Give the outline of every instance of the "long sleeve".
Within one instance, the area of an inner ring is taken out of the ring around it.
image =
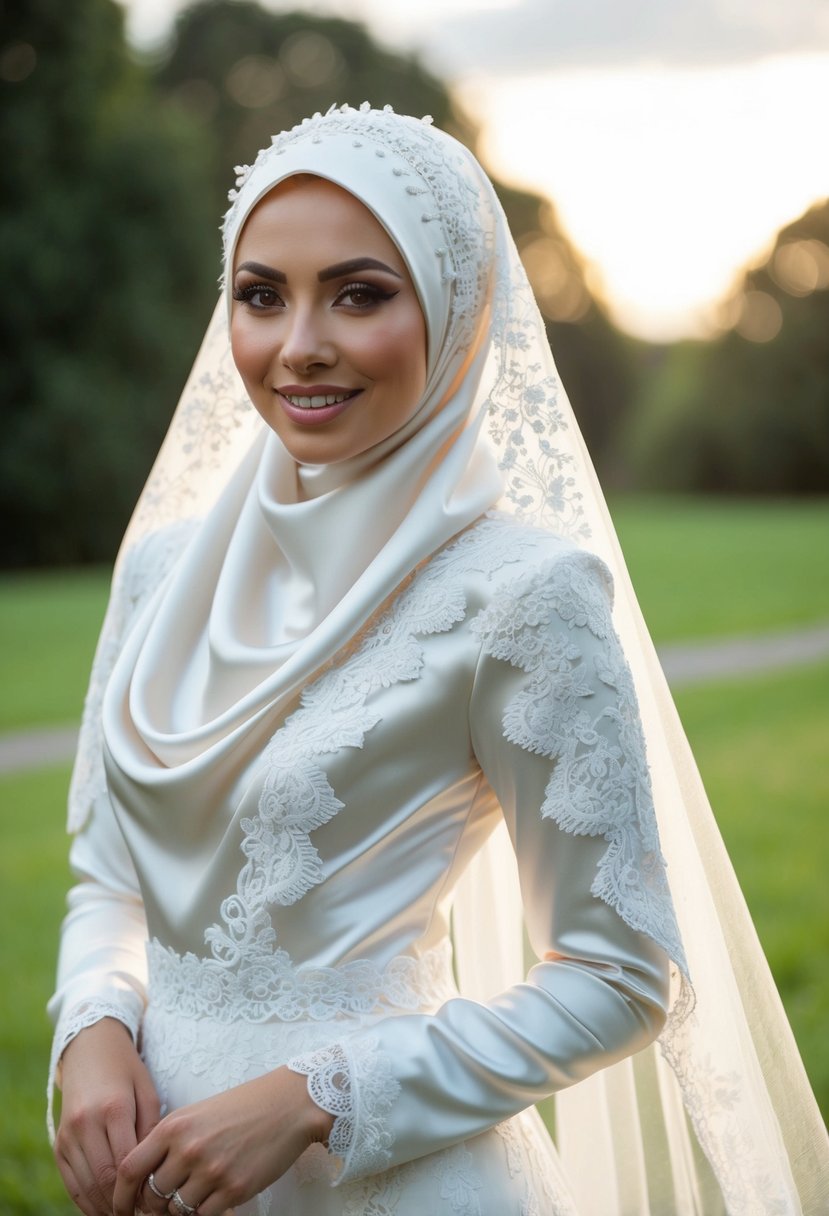
[[[122,566],[115,578],[90,677],[69,797],[68,830],[76,833],[70,853],[70,868],[78,882],[67,897],[68,912],[62,924],[56,989],[47,1007],[55,1026],[48,1085],[50,1133],[54,1134],[51,1111],[52,1095],[62,1053],[77,1033],[104,1017],[117,1018],[137,1037],[146,998],[146,922],[136,873],[110,804],[104,767],[101,717],[104,692],[118,655],[143,606],[162,582],[191,531],[190,524],[179,524],[148,535],[124,554]]]
[[[136,1039],[145,1003],[147,927],[135,872],[106,796],[97,799],[82,832],[74,840],[69,861],[78,883],[68,892],[68,911],[62,926],[56,989],[47,1008],[55,1026],[49,1082],[50,1101],[61,1055],[71,1040],[82,1030],[104,1017],[117,1018]]]
[[[531,943],[540,961],[526,979],[485,1004],[454,997],[435,1013],[391,1017],[324,1050],[290,1063],[308,1076],[311,1096],[337,1117],[329,1148],[343,1161],[338,1181],[385,1169],[473,1136],[529,1105],[646,1046],[659,1032],[666,1016],[669,956],[681,956],[658,846],[635,696],[610,620],[609,589],[602,564],[587,555],[567,552],[501,590],[473,623],[482,648],[470,705],[471,739],[483,772],[500,802],[516,852]]]

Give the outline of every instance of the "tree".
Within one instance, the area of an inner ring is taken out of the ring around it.
[[[157,67],[157,81],[165,96],[201,124],[205,144],[209,143],[216,213],[225,208],[232,164],[249,163],[275,132],[292,126],[316,110],[324,112],[334,102],[389,104],[402,113],[430,113],[436,122],[474,150],[479,142],[477,125],[455,105],[448,90],[413,57],[390,53],[374,42],[363,26],[352,22],[302,13],[275,14],[248,0],[205,0],[180,14],[168,52]],[[589,446],[602,474],[612,476],[616,437],[623,421],[632,386],[631,345],[614,329],[587,287],[583,263],[562,231],[552,204],[533,194],[495,182],[544,314],[561,373]]]
[[[724,335],[712,342],[684,343],[667,352],[629,432],[629,448],[639,484],[649,488],[752,493],[825,493],[829,483],[829,243],[829,202],[817,205],[779,233],[772,250],[762,264],[745,272],[733,295],[723,306]]]
[[[4,440],[0,457],[0,500],[5,521],[0,554],[4,566],[110,558],[163,432],[206,315],[192,306],[194,295],[204,301],[219,268],[215,245],[204,241],[205,179],[196,141],[180,116],[166,114],[149,93],[145,72],[130,59],[123,34],[121,9],[111,0],[34,0],[8,18],[0,61],[4,97],[0,122],[0,154],[8,175],[0,209],[0,274],[14,286],[14,302],[0,320],[0,345],[9,371],[3,404]]]
[[[250,161],[273,133],[336,101],[387,103],[406,113],[427,113],[474,149],[478,130],[441,83],[412,56],[399,56],[377,45],[362,26],[337,19],[269,12],[249,0],[206,0],[180,14],[166,56],[142,63],[125,43],[121,10],[114,0],[31,0],[7,19],[0,49],[0,152],[6,172],[6,189],[0,205],[0,269],[16,296],[0,322],[0,345],[9,369],[0,460],[0,498],[5,524],[0,545],[0,565],[110,560],[169,419],[216,296],[219,261],[218,217],[225,208],[234,164]],[[581,262],[561,231],[553,208],[537,196],[497,185],[549,324],[565,383],[600,467],[613,424],[622,414],[629,377],[629,351],[588,292]]]

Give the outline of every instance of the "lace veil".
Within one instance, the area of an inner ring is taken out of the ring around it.
[[[555,1140],[583,1216],[659,1213],[816,1213],[829,1210],[829,1163],[825,1134],[789,1028],[727,856],[635,597],[606,505],[556,370],[532,292],[492,187],[471,154],[428,123],[365,107],[332,109],[275,138],[251,168],[242,167],[224,229],[228,256],[246,214],[275,183],[293,172],[317,172],[343,184],[374,209],[409,261],[429,329],[429,386],[424,407],[379,456],[404,463],[425,443],[419,462],[437,470],[425,486],[414,479],[408,512],[374,547],[385,555],[383,578],[365,577],[377,567],[373,554],[356,571],[336,630],[311,631],[316,641],[298,665],[293,651],[284,665],[285,696],[347,643],[408,573],[490,506],[571,538],[603,558],[615,582],[614,620],[632,672],[643,720],[661,843],[684,951],[674,950],[672,1009],[659,1043],[555,1097]],[[77,830],[102,787],[101,707],[129,617],[149,590],[133,584],[129,554],[150,545],[159,582],[173,568],[199,521],[209,515],[255,450],[261,450],[263,424],[247,400],[230,357],[225,300],[219,302],[155,466],[129,525],[115,569],[112,596],[96,656],[70,798],[70,827]],[[465,876],[454,909],[454,932],[458,975],[464,995],[485,998],[520,978],[524,962],[520,904],[510,845],[496,835]],[[384,191],[397,190],[398,205],[374,204],[370,186],[355,184],[383,173]],[[416,238],[395,230],[394,216],[406,208],[425,234]],[[341,472],[341,481],[359,485],[371,472],[365,463]],[[662,925],[645,927],[659,941]]]

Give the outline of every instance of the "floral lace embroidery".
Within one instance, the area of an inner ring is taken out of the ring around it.
[[[683,1020],[671,1016],[659,1040],[662,1054],[676,1076],[687,1113],[716,1178],[729,1216],[751,1216],[759,1212],[769,1216],[790,1216],[797,1191],[791,1176],[782,1178],[777,1160],[772,1171],[767,1166],[775,1157],[763,1155],[763,1146],[745,1130],[756,1125],[756,1111],[745,1109],[748,1088],[740,1072],[722,1072],[710,1053],[703,1057],[693,1042],[698,1025],[692,1010]]]
[[[272,145],[260,151],[252,166],[237,166],[237,188],[230,192],[231,205],[224,222],[225,256],[247,204],[274,175],[271,163],[296,144],[350,137],[354,157],[380,156],[400,185],[399,206],[419,206],[422,221],[434,231],[434,246],[444,279],[452,282],[449,330],[443,348],[468,349],[488,286],[491,309],[491,338],[494,360],[489,397],[482,403],[488,414],[490,435],[500,454],[500,465],[506,476],[505,495],[517,517],[528,523],[541,523],[560,534],[588,540],[590,532],[578,486],[582,478],[578,437],[567,434],[569,407],[559,399],[559,389],[542,322],[526,273],[508,235],[498,200],[473,161],[424,121],[392,114],[390,106],[378,111],[365,102],[358,110],[346,105],[319,113],[273,138]]]
[[[53,1107],[54,1089],[57,1081],[61,1056],[68,1045],[81,1031],[108,1017],[119,1021],[126,1026],[134,1040],[137,1040],[143,1006],[141,998],[135,993],[131,994],[124,992],[122,999],[100,998],[90,998],[61,1013],[54,1033],[47,1085],[47,1125],[51,1143],[55,1138],[55,1129]]]
[[[237,230],[239,214],[261,187],[260,182],[274,179],[273,161],[297,144],[319,144],[324,139],[350,137],[349,145],[356,160],[376,156],[385,164],[390,179],[399,184],[399,206],[417,208],[422,222],[434,228],[433,243],[444,281],[452,283],[450,331],[443,345],[450,348],[459,338],[461,346],[468,346],[486,292],[490,259],[482,245],[493,225],[494,217],[487,213],[468,157],[459,147],[431,128],[431,121],[394,115],[390,107],[378,111],[366,103],[359,110],[349,106],[331,107],[325,115],[318,114],[273,137],[271,145],[259,151],[253,166],[237,166],[237,188],[228,193],[232,204],[224,221],[225,255]]]
[[[352,1177],[379,1172],[387,1167],[391,1159],[390,1148],[393,1138],[387,1119],[401,1088],[393,1075],[391,1061],[380,1049],[377,1038],[369,1034],[331,1045],[307,1056],[294,1058],[287,1063],[293,1071],[307,1076],[309,1094],[318,1106],[335,1116],[328,1143],[330,1153],[344,1162],[343,1174]]]
[[[645,933],[687,971],[661,854],[635,690],[610,617],[609,573],[597,557],[572,550],[552,559],[498,591],[486,609],[471,623],[485,652],[526,672],[531,679],[506,708],[503,725],[505,737],[523,749],[555,760],[541,812],[568,833],[604,837],[608,845],[590,890],[612,908],[634,929]],[[586,630],[604,644],[590,664],[584,660],[577,630]],[[613,701],[593,716],[589,701],[603,687],[615,693]]]
[[[493,517],[475,525],[423,567],[377,622],[369,626],[349,657],[330,667],[303,692],[300,706],[276,733],[265,751],[266,770],[257,815],[241,822],[245,835],[241,848],[247,859],[238,876],[236,892],[220,904],[221,921],[204,932],[212,957],[204,960],[188,954],[180,963],[161,946],[152,946],[152,959],[187,1002],[189,990],[198,1003],[206,996],[213,1017],[224,1000],[230,1000],[236,1015],[255,1021],[268,1017],[275,1007],[294,1017],[305,1016],[314,999],[312,976],[304,989],[288,955],[277,946],[269,906],[293,903],[323,878],[322,863],[309,835],[342,807],[317,759],[345,747],[359,747],[380,717],[367,703],[371,693],[399,682],[418,679],[424,660],[420,637],[448,631],[467,613],[462,579],[474,569],[490,576],[505,563],[520,560],[525,551],[539,542],[535,533]],[[172,976],[176,966],[183,968],[180,982]]]
[[[344,1017],[360,1017],[384,1008],[413,1011],[434,1005],[454,994],[451,972],[451,947],[446,942],[418,957],[397,955],[384,966],[365,958],[330,967],[296,967],[285,950],[275,949],[264,967],[259,956],[241,958],[235,971],[214,959],[201,959],[191,953],[182,956],[155,940],[148,945],[149,983],[154,1008],[192,1018],[210,1018],[212,1022],[229,1023],[238,1027],[243,1020],[252,1024],[270,1021],[292,1022],[297,1020],[328,1021]]]
[[[493,1129],[504,1143],[510,1177],[523,1179],[524,1185],[519,1216],[573,1216],[578,1216],[548,1133],[544,1128],[536,1111],[532,1110],[497,1125]]]
[[[473,1165],[473,1157],[462,1143],[436,1155],[435,1172],[440,1185],[440,1198],[449,1201],[451,1212],[460,1216],[481,1216],[481,1207],[478,1193],[483,1187],[483,1183]]]

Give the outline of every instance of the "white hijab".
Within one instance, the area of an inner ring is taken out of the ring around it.
[[[335,109],[277,137],[241,175],[224,230],[227,268],[245,219],[260,198],[286,177],[307,172],[332,180],[359,198],[386,228],[407,262],[426,318],[429,353],[427,390],[413,419],[390,439],[351,461],[325,468],[298,467],[249,406],[229,357],[225,302],[218,307],[159,457],[124,540],[93,675],[71,795],[70,825],[80,827],[103,784],[102,733],[111,783],[142,807],[143,828],[162,850],[175,806],[180,849],[203,850],[212,832],[205,816],[214,782],[227,782],[229,765],[262,744],[313,673],[343,649],[416,566],[493,504],[587,545],[609,564],[616,586],[615,622],[633,673],[645,730],[661,842],[693,987],[676,975],[673,1010],[660,1044],[557,1096],[557,1141],[584,1213],[661,1212],[818,1213],[829,1205],[829,1156],[819,1116],[634,595],[609,515],[566,397],[558,383],[546,335],[507,225],[487,177],[467,150],[429,124],[367,107]],[[481,948],[493,887],[471,875],[456,910],[456,942],[463,990],[473,997],[511,981],[521,957],[520,933],[513,934],[507,878],[499,869],[497,915]],[[160,571],[171,569],[122,646],[120,635],[132,602],[147,596],[130,582],[128,554],[139,544],[157,556]],[[340,546],[344,529],[355,543]]]

